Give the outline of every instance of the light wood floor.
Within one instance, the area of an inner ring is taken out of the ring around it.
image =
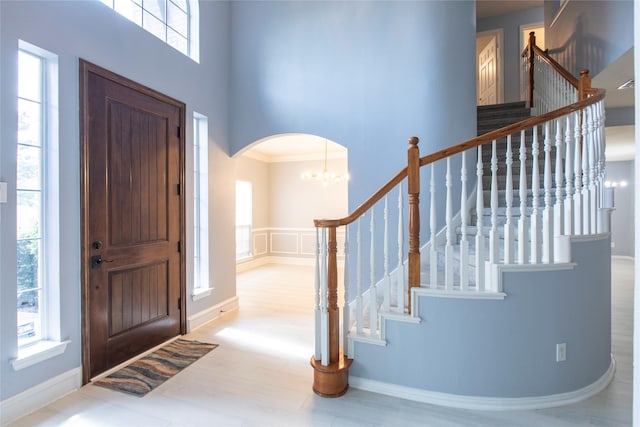
[[[632,347],[633,261],[616,259],[613,264],[613,350],[617,364],[615,379],[602,393],[586,401],[564,407],[534,411],[488,412],[451,409],[408,401],[353,389],[340,399],[324,399],[314,395],[311,389],[312,370],[308,363],[312,352],[312,304],[313,270],[307,267],[287,267],[270,265],[238,275],[238,292],[242,308],[189,334],[187,338],[219,343],[218,348],[143,398],[137,398],[89,385],[16,422],[16,426],[328,426],[578,426],[590,425],[619,426],[631,425],[632,389]]]

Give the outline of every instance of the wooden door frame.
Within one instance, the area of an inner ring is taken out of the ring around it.
[[[88,91],[89,74],[94,74],[169,104],[175,105],[180,111],[180,129],[185,129],[185,121],[186,107],[184,103],[84,60],[79,59],[80,107],[80,216],[81,248],[81,318],[82,329],[81,333],[82,343],[82,385],[87,384],[90,380],[90,338],[89,294],[90,252],[89,219],[89,182],[88,178],[89,154],[88,146],[89,142]],[[180,203],[180,238],[183,248],[180,252],[180,334],[186,334],[186,252],[184,248],[186,239],[185,190],[185,132],[181,131],[179,137],[179,181],[181,190],[179,195]]]
[[[504,31],[501,27],[497,29],[484,31],[476,33],[476,40],[480,37],[492,36],[496,38],[497,47],[496,52],[496,75],[498,80],[497,85],[496,103],[499,104],[504,102]],[[476,81],[478,81],[478,58],[479,52],[476,51]],[[476,87],[476,103],[478,93]]]

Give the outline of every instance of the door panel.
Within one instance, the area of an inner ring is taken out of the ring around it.
[[[479,86],[478,90],[479,94],[478,105],[491,105],[497,103],[497,50],[497,42],[494,36],[487,45],[481,52],[479,56],[478,72]]]
[[[86,62],[81,61],[83,160],[83,360],[85,381],[185,331],[184,297],[184,256],[179,250],[184,234],[184,200],[180,190],[183,184],[184,146],[180,130],[184,122],[184,105]]]

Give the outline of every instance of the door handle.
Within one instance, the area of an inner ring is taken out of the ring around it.
[[[110,263],[115,261],[113,260],[107,260],[103,259],[101,255],[96,255],[91,257],[91,267],[94,268],[99,268],[102,263]]]

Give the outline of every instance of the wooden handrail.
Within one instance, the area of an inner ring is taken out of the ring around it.
[[[550,66],[557,72],[573,86],[577,89],[579,86],[579,80],[575,77],[561,65],[555,60],[545,51],[535,44],[535,33],[531,31],[529,44],[524,48],[521,54],[522,57],[526,57],[530,56],[532,52],[536,54],[545,62]]]
[[[520,131],[525,130],[565,115],[571,112],[577,111],[594,104],[604,98],[605,94],[605,89],[591,89],[593,95],[584,100],[580,101],[565,107],[506,126],[439,151],[420,158],[420,166],[424,166],[445,158],[479,146],[515,133]]]

